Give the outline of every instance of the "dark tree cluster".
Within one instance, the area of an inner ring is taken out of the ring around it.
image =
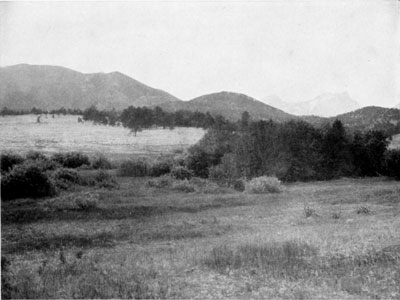
[[[209,130],[201,142],[191,148],[187,166],[192,169],[197,176],[205,177],[209,176],[210,169],[217,166],[219,171],[224,170],[231,174],[222,174],[226,178],[250,178],[265,175],[274,175],[285,181],[293,181],[322,180],[350,176],[355,177],[388,175],[388,167],[393,163],[387,161],[389,138],[380,131],[373,131],[351,134],[346,131],[341,122],[337,120],[324,128],[318,129],[303,121],[292,121],[285,123],[278,123],[271,121],[261,121],[251,122],[247,115],[243,115],[242,120],[236,124],[236,130],[216,128]],[[398,158],[391,153],[391,157]]]
[[[33,114],[37,115],[48,114],[56,115],[54,114],[61,115],[81,115],[83,114],[82,110],[78,109],[66,109],[63,107],[59,109],[49,111],[34,107],[30,110],[16,110],[10,109],[4,106],[0,113],[1,116],[14,115],[22,115]]]

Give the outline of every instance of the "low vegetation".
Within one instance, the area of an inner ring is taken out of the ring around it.
[[[2,202],[2,298],[192,298],[196,297],[209,298],[312,298],[397,299],[400,295],[400,257],[398,219],[400,192],[397,182],[385,179],[344,179],[336,181],[289,184],[279,193],[256,194],[237,191],[218,186],[215,182],[197,177],[181,180],[168,175],[151,178],[114,177],[118,184],[118,189],[107,189],[97,186],[78,186],[74,189],[63,190],[60,195],[41,199],[19,199]],[[81,178],[94,174],[107,171],[75,170]],[[333,217],[332,212],[340,212],[339,218]],[[178,182],[181,188],[175,189]]]
[[[254,178],[245,184],[245,191],[248,193],[278,193],[282,191],[281,183],[280,180],[275,177],[261,176],[263,177],[260,177]]]

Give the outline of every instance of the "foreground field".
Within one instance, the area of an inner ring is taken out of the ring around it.
[[[120,189],[113,190],[84,188],[100,198],[99,206],[90,210],[53,209],[48,199],[36,201],[28,199],[2,203],[2,255],[7,258],[6,286],[11,296],[18,298],[242,298],[343,298],[357,299],[400,298],[400,183],[383,179],[348,179],[326,182],[292,184],[285,186],[281,194],[255,195],[247,194],[224,188],[206,192],[185,192],[164,188],[148,187],[146,178],[118,178]]]
[[[77,151],[89,154],[94,153],[100,153],[112,159],[120,159],[134,154],[145,155],[157,155],[161,153],[168,153],[172,151],[185,149],[189,146],[194,144],[200,140],[204,134],[204,130],[197,128],[154,129],[138,132],[136,136],[127,129],[122,127],[116,127],[100,125],[93,125],[91,122],[83,123],[77,123],[78,116],[56,116],[52,119],[51,115],[41,118],[41,122],[37,124],[37,116],[33,115],[25,115],[21,116],[10,116],[0,117],[0,135],[2,142],[0,145],[0,152],[6,150],[10,150],[22,153],[33,150],[49,153],[72,151]]]

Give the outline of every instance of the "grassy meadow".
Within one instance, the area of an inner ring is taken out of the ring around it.
[[[281,184],[277,178],[258,178],[253,185],[240,179],[242,186],[193,177],[193,172],[184,166],[188,146],[196,143],[204,134],[204,129],[186,128],[144,130],[135,136],[126,128],[94,125],[90,123],[78,124],[76,116],[46,116],[37,124],[35,116],[0,117],[1,151],[10,150],[26,156],[8,155],[9,168],[2,171],[1,234],[2,268],[2,298],[38,298],[42,299],[69,298],[206,298],[341,299],[400,299],[400,183],[385,177],[362,179],[349,178],[327,181]],[[34,191],[42,182],[37,180],[38,173],[50,188],[35,198],[21,198],[21,185]],[[263,180],[269,180],[270,188],[266,194],[263,188]],[[397,136],[391,146],[399,145]],[[35,153],[28,150],[38,150],[46,154]],[[77,150],[82,153],[64,153]]]
[[[58,197],[35,200],[23,199],[2,202],[2,249],[2,289],[12,298],[270,298],[295,299],[313,298],[364,299],[400,299],[400,182],[382,178],[364,179],[346,179],[324,182],[298,183],[284,185],[281,193],[267,194],[249,194],[227,188],[199,189],[192,191],[167,187],[157,187],[149,183],[150,178],[117,177],[118,188],[79,187]],[[87,191],[99,198],[96,207],[81,210],[57,202],[61,196],[73,196]]]
[[[118,160],[129,157],[133,154],[143,156],[156,156],[162,153],[183,150],[199,141],[204,136],[204,130],[199,128],[186,128],[178,127],[172,130],[168,129],[147,129],[134,135],[130,130],[122,127],[114,126],[95,125],[91,122],[78,123],[78,116],[68,115],[55,115],[54,119],[50,114],[41,116],[41,122],[37,123],[37,115],[4,116],[0,117],[0,136],[2,140],[0,151],[10,150],[20,153],[25,153],[30,150],[39,151],[50,154],[58,152],[77,151],[91,155],[101,154],[112,160]]]

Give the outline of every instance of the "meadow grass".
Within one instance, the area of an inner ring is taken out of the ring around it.
[[[91,192],[98,195],[96,207],[89,210],[62,209],[48,204],[54,199],[21,199],[2,203],[2,269],[2,298],[247,298],[335,298],[344,299],[375,298],[396,299],[400,298],[400,188],[398,182],[381,178],[365,179],[344,179],[326,182],[298,183],[286,185],[280,194],[249,194],[227,189],[225,193],[198,190],[190,193],[165,186],[148,186],[149,178],[116,177],[118,188],[112,190],[94,186],[85,186],[71,193]],[[313,213],[306,216],[305,207],[312,209]]]

